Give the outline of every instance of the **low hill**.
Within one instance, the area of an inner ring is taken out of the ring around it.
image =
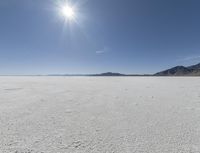
[[[107,73],[95,74],[89,75],[92,76],[127,76],[125,74],[117,73],[109,72],[105,72]]]

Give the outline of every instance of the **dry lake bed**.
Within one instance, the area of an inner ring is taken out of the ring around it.
[[[0,77],[0,153],[200,153],[200,78],[196,77],[97,77]]]

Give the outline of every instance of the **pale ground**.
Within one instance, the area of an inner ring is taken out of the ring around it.
[[[185,78],[181,77],[174,78],[146,77],[0,77],[0,153],[200,153],[200,78],[190,77]]]

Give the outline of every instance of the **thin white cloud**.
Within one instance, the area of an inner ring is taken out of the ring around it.
[[[200,59],[200,55],[196,56],[190,56],[180,59],[176,60],[179,61],[190,61]]]
[[[98,50],[97,49],[96,54],[101,54],[105,53],[109,51],[109,48],[107,47],[102,48],[104,49]]]
[[[101,54],[106,52],[103,50],[99,50],[95,52],[97,53],[95,54]]]

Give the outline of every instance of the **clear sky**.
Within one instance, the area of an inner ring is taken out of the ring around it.
[[[200,62],[200,0],[71,0],[69,3],[75,7],[76,19],[68,21],[60,14],[59,5],[65,1],[51,0],[0,0],[0,74],[50,74],[99,73],[108,71],[126,73],[153,73],[177,65],[188,65]]]

